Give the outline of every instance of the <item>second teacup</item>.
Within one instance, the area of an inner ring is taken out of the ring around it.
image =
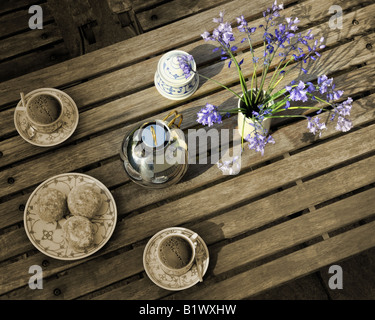
[[[157,256],[161,267],[164,272],[171,275],[180,276],[186,273],[190,270],[193,265],[195,261],[196,247],[197,243],[196,240],[199,234],[195,233],[189,237],[183,234],[179,233],[174,233],[168,235],[160,241],[157,250]]]
[[[62,126],[63,122],[64,105],[61,99],[55,94],[48,92],[40,92],[32,95],[27,101],[26,105],[19,106],[18,108],[25,110],[26,117],[32,127],[36,130],[43,133],[50,133],[55,131]]]

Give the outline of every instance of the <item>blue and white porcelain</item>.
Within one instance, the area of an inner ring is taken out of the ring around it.
[[[179,66],[178,57],[189,55],[185,52],[180,50],[173,50],[162,56],[158,63],[157,70],[154,79],[155,85],[160,94],[169,99],[174,100],[182,100],[187,98],[193,94],[197,90],[199,83],[199,78],[198,74],[192,72],[190,77],[186,79],[184,72]],[[194,60],[190,61],[192,71],[196,71],[196,65]]]

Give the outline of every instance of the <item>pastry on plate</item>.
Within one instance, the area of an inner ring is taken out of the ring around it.
[[[100,193],[92,186],[88,184],[83,184],[85,185],[80,185],[73,188],[68,195],[68,199],[67,200],[68,206],[70,213],[74,215],[86,217],[90,219],[96,215],[99,211],[101,207],[102,203],[102,198]]]
[[[66,221],[63,226],[63,230],[64,236],[70,248],[76,251],[84,251],[89,248],[94,244],[95,228],[93,223],[87,218],[80,216],[70,216]]]
[[[62,192],[56,189],[52,188],[43,188],[39,193],[37,202],[38,210],[39,217],[43,220],[47,222],[52,222],[57,221],[63,218],[63,216],[67,214],[67,199],[66,195]]]

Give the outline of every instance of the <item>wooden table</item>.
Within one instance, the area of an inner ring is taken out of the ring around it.
[[[211,18],[217,17],[220,10],[225,10],[227,20],[234,22],[236,17],[242,14],[254,25],[259,25],[262,13],[273,1],[236,0],[193,15],[119,43],[0,84],[0,270],[0,294],[2,299],[236,299],[248,298],[341,261],[375,246],[375,169],[375,93],[375,55],[374,42],[375,4],[364,0],[339,1],[344,11],[342,29],[330,29],[328,23],[331,16],[329,8],[339,2],[309,0],[286,7],[284,16],[292,15],[300,18],[300,30],[309,28],[325,37],[327,45],[320,60],[310,66],[310,73],[304,79],[315,80],[320,73],[333,76],[338,87],[354,99],[352,111],[353,129],[346,133],[339,133],[330,125],[318,139],[307,133],[306,121],[273,122],[272,131],[276,144],[266,147],[264,157],[248,149],[243,153],[241,174],[225,177],[214,164],[191,165],[182,181],[173,187],[148,191],[128,179],[119,156],[120,145],[129,128],[150,119],[161,119],[173,109],[183,114],[182,130],[201,127],[196,123],[196,114],[207,102],[217,105],[228,105],[236,103],[231,93],[208,81],[202,81],[194,95],[183,101],[168,100],[159,94],[154,85],[154,74],[160,57],[169,50],[180,49],[193,54],[201,73],[240,90],[235,70],[224,67],[210,45],[200,38],[201,32],[215,28]],[[98,179],[111,191],[117,206],[117,222],[113,235],[102,249],[87,258],[70,261],[53,259],[38,251],[28,239],[23,224],[25,205],[30,195],[37,186],[50,177],[69,172],[83,173]],[[185,227],[198,233],[209,247],[210,263],[203,282],[183,291],[169,291],[156,286],[145,273],[142,258],[146,244],[154,234],[168,227]],[[45,148],[35,146],[25,141],[16,133],[13,118],[20,91],[27,92],[44,87],[61,89],[74,100],[79,110],[79,123],[73,135],[61,145]],[[30,265],[40,265],[43,270],[43,290],[31,290],[28,285]],[[235,128],[237,119],[233,115],[214,128]],[[283,85],[300,76],[297,70],[288,75]],[[262,41],[258,33],[257,44]],[[284,1],[285,6],[294,1]]]

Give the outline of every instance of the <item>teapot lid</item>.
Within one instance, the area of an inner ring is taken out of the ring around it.
[[[158,72],[160,76],[165,82],[171,85],[177,85],[179,86],[187,83],[191,81],[194,76],[194,72],[191,72],[190,78],[186,78],[184,73],[179,64],[178,58],[182,56],[188,56],[188,53],[181,50],[174,50],[168,52],[161,57],[158,63]],[[196,65],[194,59],[188,62],[192,70],[196,71]]]
[[[158,148],[157,149],[164,147],[168,142],[169,140],[169,130],[168,130],[166,125],[165,125],[159,121],[154,121],[156,122],[146,123],[141,127],[141,141],[148,147]]]

